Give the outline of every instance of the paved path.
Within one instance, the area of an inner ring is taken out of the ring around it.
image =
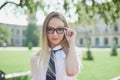
[[[26,71],[28,72],[21,72],[17,73],[7,74],[5,76],[6,79],[9,79],[18,77],[30,75],[30,71]]]
[[[25,51],[30,50],[26,47],[0,47],[0,50],[12,50],[10,51],[15,50],[17,51],[18,50]],[[39,48],[37,47],[33,47],[32,50],[39,50]]]
[[[28,48],[27,47],[0,47],[0,50],[28,50]],[[107,51],[110,51],[111,50],[111,48],[91,48],[91,50],[93,50],[93,51],[101,51],[101,50],[107,50]],[[33,47],[32,49],[34,50],[39,50],[39,47]],[[88,50],[86,48],[80,48],[82,51]],[[78,47],[79,48],[79,47]],[[120,48],[119,48],[120,49]]]
[[[120,76],[116,77],[110,80],[120,80]]]

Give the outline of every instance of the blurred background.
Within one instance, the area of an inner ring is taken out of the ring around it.
[[[82,60],[83,66],[81,70],[79,75],[76,78],[76,80],[119,80],[120,78],[120,24],[120,0],[0,0],[0,76],[0,80],[4,80],[5,78],[8,80],[30,80],[31,76],[30,75],[30,61],[31,55],[39,50],[41,45],[41,31],[44,19],[50,12],[55,11],[61,12],[65,17],[70,27],[74,29],[77,33],[76,42],[77,49],[79,49],[82,51],[77,54],[82,54],[82,58],[81,56],[78,57]]]

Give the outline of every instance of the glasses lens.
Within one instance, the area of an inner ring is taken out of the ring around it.
[[[47,28],[47,32],[50,34],[53,34],[54,32],[54,28]]]
[[[56,30],[57,34],[62,34],[64,32],[64,28],[55,28],[57,29],[50,27],[48,27],[47,30],[48,33],[51,34],[53,34]]]
[[[57,28],[56,31],[59,35],[60,34],[64,32],[64,28]]]

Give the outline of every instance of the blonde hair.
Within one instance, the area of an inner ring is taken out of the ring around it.
[[[59,20],[63,21],[64,25],[64,27],[68,27],[67,21],[66,20],[62,14],[57,12],[51,12],[46,18],[43,24],[42,33],[42,41],[41,50],[38,54],[39,58],[38,56],[39,62],[40,65],[42,62],[42,66],[46,66],[47,64],[48,49],[49,46],[50,48],[47,36],[47,32],[46,29],[50,20],[54,18],[61,19]],[[60,46],[62,46],[65,53],[67,54],[68,52],[68,48],[69,46],[66,38],[64,34],[64,36],[63,39],[60,44],[62,45]],[[46,67],[37,67],[42,69],[40,70],[41,72],[40,73],[43,73],[44,72]],[[37,63],[36,67],[38,65]],[[38,75],[40,76],[41,74]]]
[[[42,56],[42,60],[45,61],[47,60],[45,60],[48,53],[48,47],[50,47],[48,41],[47,37],[47,33],[46,29],[50,20],[54,18],[60,19],[60,20],[64,22],[64,26],[67,27],[68,27],[67,21],[66,20],[61,13],[55,12],[51,12],[46,18],[43,25],[42,34],[42,54],[44,54],[40,56]],[[66,47],[65,48],[69,46],[67,41],[65,37],[65,35],[61,43],[62,47]]]

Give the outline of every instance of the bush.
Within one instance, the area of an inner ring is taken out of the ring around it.
[[[113,42],[111,55],[113,56],[117,56],[117,42],[116,44],[115,39]]]
[[[28,49],[31,50],[33,45],[32,42],[29,42],[28,45]]]

